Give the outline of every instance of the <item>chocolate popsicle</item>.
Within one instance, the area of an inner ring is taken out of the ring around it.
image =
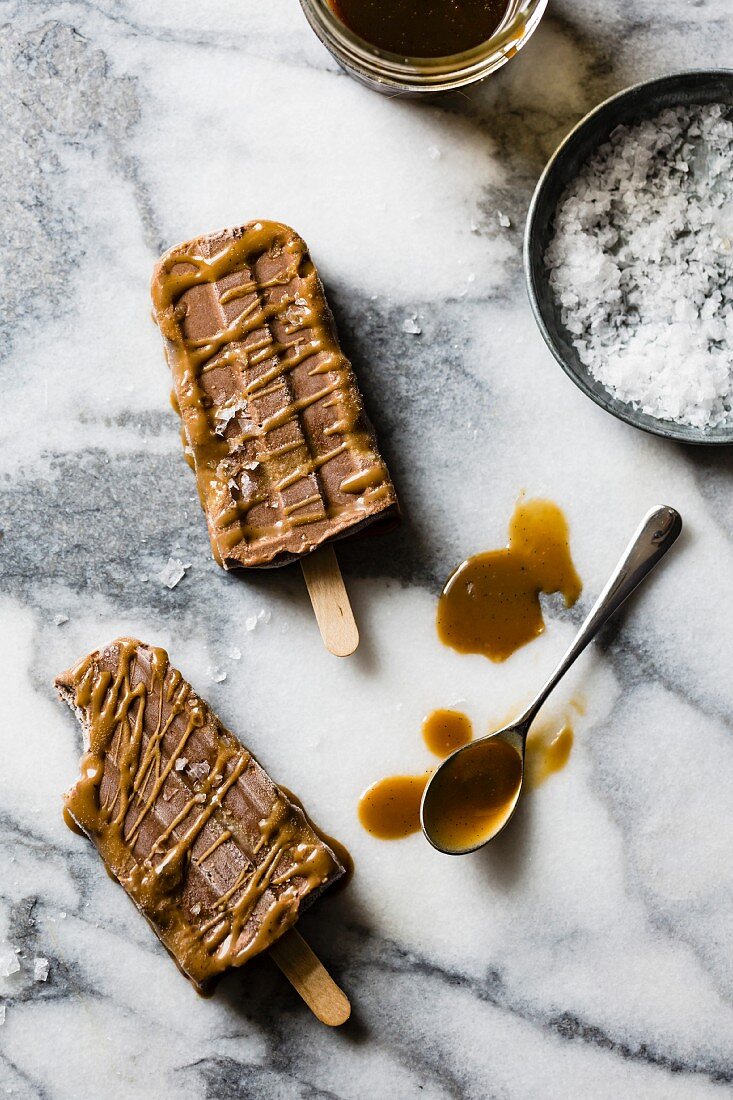
[[[377,520],[394,519],[398,510],[396,494],[364,410],[353,369],[341,350],[321,282],[303,240],[290,228],[279,223],[260,221],[197,238],[169,250],[156,265],[152,283],[154,317],[163,335],[174,384],[174,402],[181,416],[185,453],[196,474],[200,499],[207,519],[214,558],[225,568],[278,566],[307,556],[326,542],[356,533]]]
[[[169,663],[166,651],[123,637],[88,656],[55,680],[60,695],[76,712],[83,726],[86,752],[81,761],[81,776],[65,797],[65,811],[96,846],[109,871],[120,882],[187,977],[200,990],[229,967],[239,967],[274,944],[296,921],[301,910],[344,873],[339,860],[295,806]]]

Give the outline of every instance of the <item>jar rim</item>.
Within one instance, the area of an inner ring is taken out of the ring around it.
[[[358,67],[364,65],[383,78],[429,87],[442,78],[450,77],[472,79],[488,64],[506,54],[512,45],[518,51],[534,29],[545,8],[547,0],[510,0],[503,18],[492,35],[469,50],[435,57],[408,57],[376,47],[350,29],[335,13],[328,0],[301,0],[301,4],[314,29],[320,29],[326,37],[325,44],[337,48],[344,56],[344,60]]]

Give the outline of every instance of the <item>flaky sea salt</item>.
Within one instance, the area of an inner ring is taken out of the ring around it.
[[[402,331],[408,334],[419,335],[423,331],[417,321],[417,315],[413,314],[405,319],[402,324]]]
[[[509,217],[501,211],[497,209],[497,220],[499,224],[502,228],[507,228],[511,227],[511,221]]]
[[[651,415],[700,428],[712,427],[730,418],[733,401],[733,113],[721,104],[669,107],[653,118],[629,127],[619,126],[583,167],[562,198],[556,211],[554,236],[544,256],[551,287],[579,357],[593,376],[622,400]]]
[[[257,614],[246,617],[245,622],[245,627],[247,631],[253,631],[259,623],[268,624],[271,619],[271,611],[267,609],[261,609]],[[236,650],[237,656],[234,658],[235,650],[230,655],[235,659],[239,659],[242,651]]]
[[[69,621],[69,617],[64,614],[58,614],[54,616],[54,625],[59,626],[63,625]]]
[[[239,405],[235,404],[228,406],[217,408],[214,414],[215,418],[218,422],[215,428],[216,434],[222,435],[226,427],[229,423],[237,414],[240,409]]]
[[[20,963],[17,955],[13,952],[9,952],[0,957],[0,976],[8,977],[20,971]]]
[[[241,649],[235,646],[229,651],[229,655],[231,659],[236,660],[240,660],[242,655]]]
[[[175,771],[183,771],[188,763],[187,758],[183,757],[178,757],[175,762],[174,767]]]
[[[199,780],[206,778],[210,771],[210,765],[205,761],[191,763],[188,770],[192,777]]]
[[[221,683],[225,681],[227,675],[225,671],[215,666],[209,667],[209,675],[211,680],[216,683]]]
[[[5,1025],[6,1015],[6,1007],[4,1004],[0,1006],[0,1026]]]
[[[34,972],[33,977],[35,982],[46,982],[49,974],[49,960],[44,957],[34,957]]]
[[[176,586],[185,575],[186,568],[180,560],[171,556],[160,574],[160,579],[164,585],[170,589],[176,588]]]

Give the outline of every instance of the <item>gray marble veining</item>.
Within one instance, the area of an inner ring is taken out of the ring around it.
[[[0,1095],[47,1100],[148,1097],[529,1100],[628,1097],[693,1100],[733,1094],[733,751],[731,458],[724,452],[692,451],[638,434],[592,407],[561,374],[534,328],[521,275],[521,230],[531,191],[547,157],[574,122],[602,98],[635,80],[694,65],[730,65],[733,29],[729,0],[552,1],[538,33],[518,58],[482,85],[434,105],[378,98],[344,76],[308,29],[295,0],[271,4],[0,1],[0,220],[3,246],[0,369],[4,397],[0,454],[0,659],[4,673],[0,734]],[[363,639],[357,655],[340,664],[322,650],[297,569],[245,578],[226,576],[213,564],[190,473],[182,461],[159,339],[149,319],[148,277],[159,250],[196,233],[261,215],[291,222],[311,245],[406,510],[402,530],[340,551]],[[60,794],[75,776],[79,735],[50,688],[53,675],[87,650],[125,631],[161,644],[280,781],[298,791],[320,824],[352,848],[359,868],[351,888],[303,917],[303,930],[352,997],[355,1019],[338,1034],[318,1026],[267,959],[227,979],[211,1001],[197,999],[86,844],[60,822]],[[461,705],[480,731],[519,705],[556,659],[646,507],[664,501],[680,509],[687,529],[668,562],[573,674],[556,713],[578,692],[587,700],[568,767],[529,798],[506,836],[474,858],[447,862],[417,837],[388,845],[361,831],[354,812],[361,789],[385,773],[422,771],[431,764],[420,738],[421,717],[434,706]],[[547,633],[502,666],[448,652],[434,638],[435,599],[443,578],[466,553],[500,545],[519,490],[556,499],[567,512],[584,593],[573,612],[549,600]],[[159,581],[170,554],[191,565],[173,591]],[[48,981],[33,981],[35,957],[49,959]],[[247,631],[245,620],[264,608],[272,617]],[[421,334],[402,330],[415,315]]]

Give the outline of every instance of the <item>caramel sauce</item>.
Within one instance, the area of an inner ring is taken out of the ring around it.
[[[72,816],[66,806],[63,806],[62,813],[64,822],[69,829],[76,834],[81,836],[85,836],[84,832]]]
[[[476,555],[463,562],[449,578],[439,600],[437,619],[438,634],[442,642],[460,652],[481,654],[496,662],[502,661],[544,631],[544,622],[538,596],[561,591],[569,608],[576,602],[582,587],[570,554],[567,522],[561,510],[549,500],[519,500],[509,526],[509,542],[506,548]]]
[[[443,781],[431,789],[429,798],[426,802],[425,813],[430,822],[430,830],[437,843],[445,849],[460,851],[481,844],[495,834],[508,818],[516,802],[522,779],[522,761],[518,752],[500,737],[477,745],[470,753],[461,753],[446,764],[441,776]]]
[[[448,828],[454,835],[462,829],[462,835],[474,838],[462,842],[458,847],[471,847],[497,830],[511,808],[515,792],[512,788],[514,759],[502,749],[491,751],[476,769],[471,765],[476,777],[476,790],[469,791],[467,806],[462,809],[459,804],[468,783],[461,779],[455,789],[454,809],[447,811]],[[417,776],[404,775],[388,777],[376,782],[362,794],[358,809],[360,823],[372,835],[381,839],[400,839],[420,830],[419,810],[423,792],[432,772]],[[574,730],[568,717],[559,724],[544,723],[532,728],[527,740],[525,758],[525,785],[533,790],[567,765],[574,743]],[[438,756],[444,757],[472,740],[472,727],[469,717],[460,711],[439,708],[428,715],[423,724],[423,737],[428,748]],[[345,865],[344,848],[317,830],[318,835],[330,846]],[[569,707],[581,714],[586,710],[582,698],[573,697]],[[492,787],[487,777],[495,763],[499,770]],[[493,728],[501,729],[512,720],[510,716]],[[479,786],[488,800],[489,808],[482,804]],[[509,748],[504,741],[496,743]]]
[[[574,740],[574,730],[567,720],[558,728],[554,726],[540,726],[530,731],[526,745],[525,767],[526,781],[530,787],[536,787],[542,784],[552,775],[564,769],[570,757]]]
[[[305,809],[300,799],[288,788],[281,784],[277,784],[279,788],[288,799],[292,803],[300,809],[310,827],[319,838],[334,854],[344,869],[344,873],[331,888],[330,893],[337,893],[350,883],[355,871],[354,860],[350,852],[343,843],[321,829],[316,825]]]
[[[430,776],[430,771],[422,775],[404,775],[388,777],[377,782],[368,788],[361,796],[358,806],[358,815],[361,824],[370,834],[378,838],[387,840],[403,838],[420,830],[419,809],[423,792]]]
[[[449,709],[437,709],[428,715],[424,720],[422,730],[424,740],[429,750],[438,756],[445,757],[458,748],[470,742],[473,736],[471,721],[464,713]]]
[[[435,58],[463,52],[479,45],[491,37],[501,22],[507,7],[507,0],[330,0],[333,11],[353,33],[380,49],[406,57]]]

